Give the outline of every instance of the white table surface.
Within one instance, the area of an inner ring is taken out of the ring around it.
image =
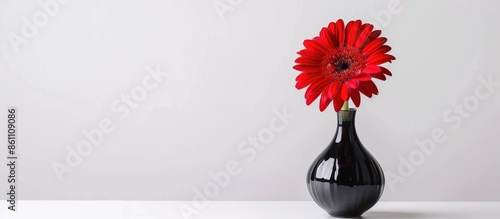
[[[152,201],[22,201],[18,201],[16,213],[8,210],[5,200],[1,203],[0,218],[13,219],[21,218],[25,219],[52,218],[76,219],[83,218],[87,219],[102,218],[110,219],[117,218],[144,218],[183,219],[179,209],[182,204],[192,206],[192,202]],[[500,218],[500,202],[380,202],[362,216],[365,218],[385,218],[389,219],[398,218],[420,218],[424,219],[431,218],[453,218],[457,219],[466,218],[476,219],[487,218]],[[199,210],[199,214],[188,217],[194,219],[326,219],[331,217],[313,202],[210,202],[206,208]]]

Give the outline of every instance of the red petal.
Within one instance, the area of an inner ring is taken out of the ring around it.
[[[307,39],[309,40],[304,40],[304,43],[303,43],[306,48],[310,50],[317,51],[317,53],[326,53],[327,51],[327,50],[323,44],[317,39],[311,40]]]
[[[309,105],[316,100],[318,96],[322,93],[324,88],[330,83],[329,80],[322,80],[324,81],[315,82],[310,85],[305,92],[306,104]]]
[[[360,100],[360,95],[358,90],[354,89],[352,89],[350,93],[351,94],[351,98],[356,107],[359,107],[361,99]]]
[[[343,84],[342,82],[342,85],[340,89],[340,97],[343,99],[341,100],[348,101],[349,99],[349,90],[348,83],[344,82]]]
[[[296,63],[306,65],[318,65],[318,67],[321,63],[321,61],[312,59],[305,57],[298,57],[295,61]]]
[[[300,73],[295,79],[295,81],[302,81],[315,76],[319,75],[321,74],[307,73]]]
[[[358,75],[355,79],[361,81],[366,81],[371,80],[371,75],[366,73],[362,73]]]
[[[296,88],[300,90],[310,85],[314,82],[317,81],[321,81],[324,77],[324,75],[322,74],[315,74],[303,73],[299,75],[296,78],[297,83],[296,84]]]
[[[369,55],[382,46],[388,40],[384,37],[382,37],[374,40],[365,47],[363,48],[362,52],[366,55],[368,56]]]
[[[388,69],[384,67],[379,67],[382,69],[382,73],[386,74],[384,75],[392,76],[392,74]]]
[[[366,61],[367,64],[370,65],[379,65],[387,62],[391,62],[391,61],[396,59],[394,56],[386,54],[381,54],[383,55],[373,55],[368,57]]]
[[[330,49],[336,48],[336,44],[333,36],[328,28],[325,27],[321,29],[320,35],[321,37],[325,43],[328,47]]]
[[[356,42],[355,47],[359,48],[363,45],[370,35],[374,27],[370,24],[366,24],[368,25],[364,25],[362,30]]]
[[[300,73],[296,78],[295,80],[298,81],[300,81],[312,79],[318,79],[318,80],[322,78],[323,77],[325,77],[325,74],[317,73]]]
[[[373,81],[363,81],[361,86],[360,84],[360,88],[362,86],[364,87],[373,94],[377,95],[378,93],[378,89],[374,83]]]
[[[383,70],[378,66],[374,65],[370,65],[368,66],[364,69],[363,70],[362,72],[365,73],[371,74],[375,73],[379,73]]]
[[[325,54],[322,53],[318,51],[308,50],[309,49],[305,49],[298,52],[296,53],[302,56],[307,58],[316,60],[321,61],[322,61],[325,55]]]
[[[306,105],[308,105],[308,106],[312,104],[317,98],[321,93],[321,92],[314,91],[316,92],[312,93],[311,92],[311,97],[307,98],[306,99]],[[314,98],[313,96],[314,94]]]
[[[344,23],[342,19],[339,19],[336,24],[337,30],[338,44],[339,47],[343,47],[344,45],[345,34]]]
[[[355,79],[351,79],[348,83],[349,88],[354,89],[355,89],[359,86],[360,82],[359,80]]]
[[[336,112],[340,111],[343,106],[343,105],[345,101],[343,100],[342,99],[338,94],[333,100],[334,103],[334,107],[335,111],[338,111]]]
[[[391,49],[391,47],[386,45],[384,45],[382,46],[372,53],[369,55],[377,55],[384,54],[390,51]]]
[[[320,106],[320,111],[323,112],[332,101],[332,99],[328,97],[329,95],[328,89],[326,89],[322,92],[321,97],[320,103],[319,106],[320,104],[319,108]]]
[[[339,45],[338,39],[337,32],[336,24],[333,22],[331,22],[328,26],[328,28],[331,34],[334,44],[334,45],[336,49]]]
[[[363,87],[363,83],[359,83],[362,84],[358,87],[357,91],[358,90],[366,96],[370,98],[372,97],[372,92],[370,92],[364,85]]]
[[[382,73],[377,73],[375,74],[371,74],[371,77],[374,78],[384,81],[386,80],[386,78],[384,74]]]
[[[361,47],[362,48],[366,47],[369,44],[374,40],[378,38],[381,34],[381,30],[376,30],[370,33],[370,34],[364,43]]]
[[[328,94],[330,99],[334,99],[332,98],[337,95],[338,92],[341,84],[339,83],[341,82],[335,82],[331,84],[328,88]]]
[[[346,29],[348,33],[347,40],[347,47],[352,47],[355,45],[357,38],[360,26],[361,26],[361,21],[359,20],[355,20],[357,21],[353,21],[349,22]]]
[[[321,66],[313,65],[304,65],[301,64],[293,66],[294,69],[299,71],[310,72],[321,72],[322,70]]]

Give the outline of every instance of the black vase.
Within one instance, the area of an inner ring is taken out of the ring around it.
[[[383,171],[376,159],[367,151],[360,141],[356,132],[355,125],[355,109],[343,110],[338,112],[338,125],[334,138],[325,150],[318,156],[309,169],[307,176],[307,181],[308,189],[315,202],[332,216],[339,217],[359,217],[379,200],[383,192],[385,181]]]

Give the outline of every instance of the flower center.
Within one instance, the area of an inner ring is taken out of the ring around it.
[[[347,81],[356,76],[359,75],[366,66],[366,57],[356,48],[338,48],[332,51],[323,62],[324,72],[331,75],[335,80],[342,81]]]
[[[349,69],[350,64],[348,60],[343,60],[341,59],[339,60],[335,63],[334,64],[335,68],[337,72],[341,72]]]

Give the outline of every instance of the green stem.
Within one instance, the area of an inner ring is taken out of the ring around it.
[[[349,102],[347,101],[345,101],[343,106],[342,109],[343,110],[348,111],[349,109]]]
[[[345,101],[343,106],[342,109],[341,114],[342,112],[342,119],[343,121],[347,121],[348,119],[349,105],[348,101]]]

